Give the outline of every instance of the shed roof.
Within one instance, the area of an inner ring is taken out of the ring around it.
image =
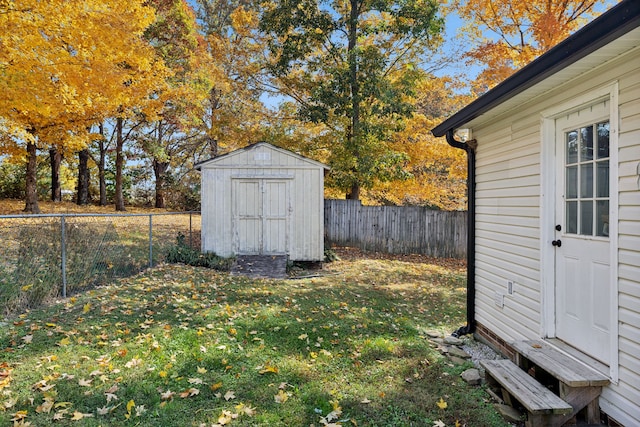
[[[204,161],[199,162],[194,165],[194,169],[201,171],[203,166],[223,161],[236,154],[247,151],[250,151],[260,147],[264,147],[284,154],[318,167],[329,170],[329,166],[301,155],[285,149],[277,147],[271,144],[264,142],[256,142],[258,143],[251,144],[247,146],[230,152]]]
[[[464,127],[476,119],[486,119],[497,116],[515,107],[526,99],[541,95],[555,87],[584,73],[640,45],[640,0],[624,0],[551,49],[431,130],[434,136],[440,137],[451,131]],[[597,51],[597,55],[590,55]]]

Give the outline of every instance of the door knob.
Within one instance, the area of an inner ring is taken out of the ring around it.
[[[559,240],[554,240],[550,243],[552,243],[552,246],[559,247],[563,246],[562,245],[562,244],[561,240],[557,239]]]

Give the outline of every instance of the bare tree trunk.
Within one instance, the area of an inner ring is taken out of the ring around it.
[[[76,201],[77,205],[87,205],[89,202],[89,188],[90,176],[88,164],[89,158],[89,152],[87,148],[83,150],[79,151],[78,155],[79,159],[78,172],[77,195]]]
[[[41,212],[38,205],[37,184],[37,148],[35,144],[28,141],[26,146],[27,152],[26,179],[25,188],[25,205],[24,212],[38,214]]]
[[[209,96],[211,107],[211,114],[209,118],[210,123],[209,124],[208,138],[209,150],[211,158],[214,158],[218,156],[219,152],[218,138],[212,135],[213,131],[216,127],[216,122],[215,117],[216,111],[220,108],[221,100],[221,96],[222,92],[214,87],[211,90]]]
[[[60,168],[62,159],[62,155],[59,150],[55,147],[51,147],[49,150],[50,157],[51,173],[51,200],[54,202],[62,202],[60,179]]]
[[[96,162],[98,169],[99,189],[100,195],[99,206],[106,206],[107,204],[106,181],[105,174],[106,156],[107,148],[105,144],[104,133],[104,127],[103,123],[99,123],[99,133],[103,136],[98,142],[99,154],[99,158],[97,162]]]
[[[360,4],[360,0],[350,0],[350,14],[348,24],[348,54],[351,104],[352,103],[350,128],[347,133],[347,147],[356,159],[356,165],[360,160],[360,150],[359,146],[360,138],[360,88],[358,78],[358,74],[357,31],[359,16]],[[347,199],[359,200],[360,196],[360,186],[358,182],[358,172],[356,167],[353,171],[353,177],[354,181],[350,191],[346,196]]]
[[[116,160],[115,167],[116,165],[115,192],[115,211],[125,211],[123,188],[123,174],[124,156],[123,149],[124,145],[123,130],[123,118],[117,118],[116,123]]]
[[[360,196],[360,185],[357,183],[353,183],[349,193],[346,194],[346,199],[353,200],[359,200]]]
[[[169,166],[169,162],[162,162],[154,158],[153,165],[154,172],[155,178],[155,208],[165,208],[165,200],[164,196],[165,188],[165,175],[167,171]]]
[[[219,149],[218,145],[218,141],[217,138],[210,138],[209,141],[209,146],[211,158],[214,158],[218,156]]]
[[[99,206],[106,206],[107,204],[106,178],[105,175],[106,151],[102,149],[103,142],[101,142],[99,162],[97,164],[98,168],[99,188]]]

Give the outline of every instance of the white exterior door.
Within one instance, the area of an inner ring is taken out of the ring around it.
[[[555,250],[555,303],[556,337],[570,345],[606,364],[610,364],[611,304],[611,265],[609,229],[610,205],[610,194],[615,190],[609,177],[610,138],[609,111],[608,103],[603,102],[556,119],[556,149],[557,169],[556,182],[557,188],[555,236],[551,250]]]
[[[288,253],[290,208],[289,197],[289,186],[287,181],[271,179],[234,179],[233,184],[232,202],[233,216],[233,230],[235,253],[247,255],[252,254],[284,254]]]

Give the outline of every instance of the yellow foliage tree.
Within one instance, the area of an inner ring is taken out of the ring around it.
[[[457,82],[449,77],[441,78],[428,74],[419,84],[416,90],[417,96],[415,100],[416,112],[405,121],[404,129],[396,134],[391,146],[394,150],[406,153],[408,160],[403,167],[408,174],[407,179],[376,183],[373,188],[364,192],[363,201],[368,204],[416,205],[446,210],[462,210],[466,208],[466,160],[465,153],[449,146],[444,139],[433,137],[429,130],[471,100],[469,96],[456,94]]]
[[[514,72],[554,46],[564,39],[596,14],[595,9],[597,5],[616,3],[616,0],[567,0],[559,1],[537,0],[455,0],[451,6],[467,24],[463,29],[464,34],[471,39],[474,46],[468,53],[469,58],[486,66],[476,81],[476,88],[480,93],[498,84]]]
[[[197,139],[196,129],[210,90],[218,78],[219,72],[209,53],[205,38],[199,33],[194,10],[185,0],[148,0],[148,4],[156,9],[157,20],[144,32],[146,37],[170,70],[165,88],[159,96],[163,103],[163,108],[155,121],[146,123],[147,129],[139,140],[152,165],[155,181],[155,208],[165,208],[165,183],[170,175],[171,167],[187,162],[191,150],[192,140]]]
[[[466,206],[466,180],[465,153],[450,147],[444,139],[433,137],[428,130],[439,123],[439,119],[429,118],[420,113],[414,113],[413,117],[408,120],[404,131],[397,134],[393,145],[395,149],[404,151],[409,157],[404,169],[411,175],[408,179],[385,182],[379,182],[371,189],[364,192],[363,203],[370,204],[411,205],[424,206],[446,210],[463,210]]]
[[[198,142],[196,157],[214,157],[221,153],[234,150],[250,143],[265,139],[267,132],[266,121],[270,120],[270,113],[260,99],[264,89],[263,73],[261,57],[264,53],[265,43],[258,31],[258,19],[257,12],[247,4],[241,6],[237,2],[226,0],[194,0],[198,16],[208,44],[208,51],[216,67],[212,74],[212,84],[199,121],[199,127],[203,137]]]
[[[156,107],[146,101],[164,80],[166,69],[143,38],[143,31],[155,20],[154,11],[139,0],[88,0],[73,2],[62,0],[7,0],[0,3],[0,92],[4,93],[0,105],[0,131],[5,135],[2,153],[25,157],[27,165],[27,191],[25,211],[39,212],[35,187],[36,149],[56,144],[63,152],[76,152],[86,147],[90,125],[106,117],[126,114],[134,109],[150,114]]]

